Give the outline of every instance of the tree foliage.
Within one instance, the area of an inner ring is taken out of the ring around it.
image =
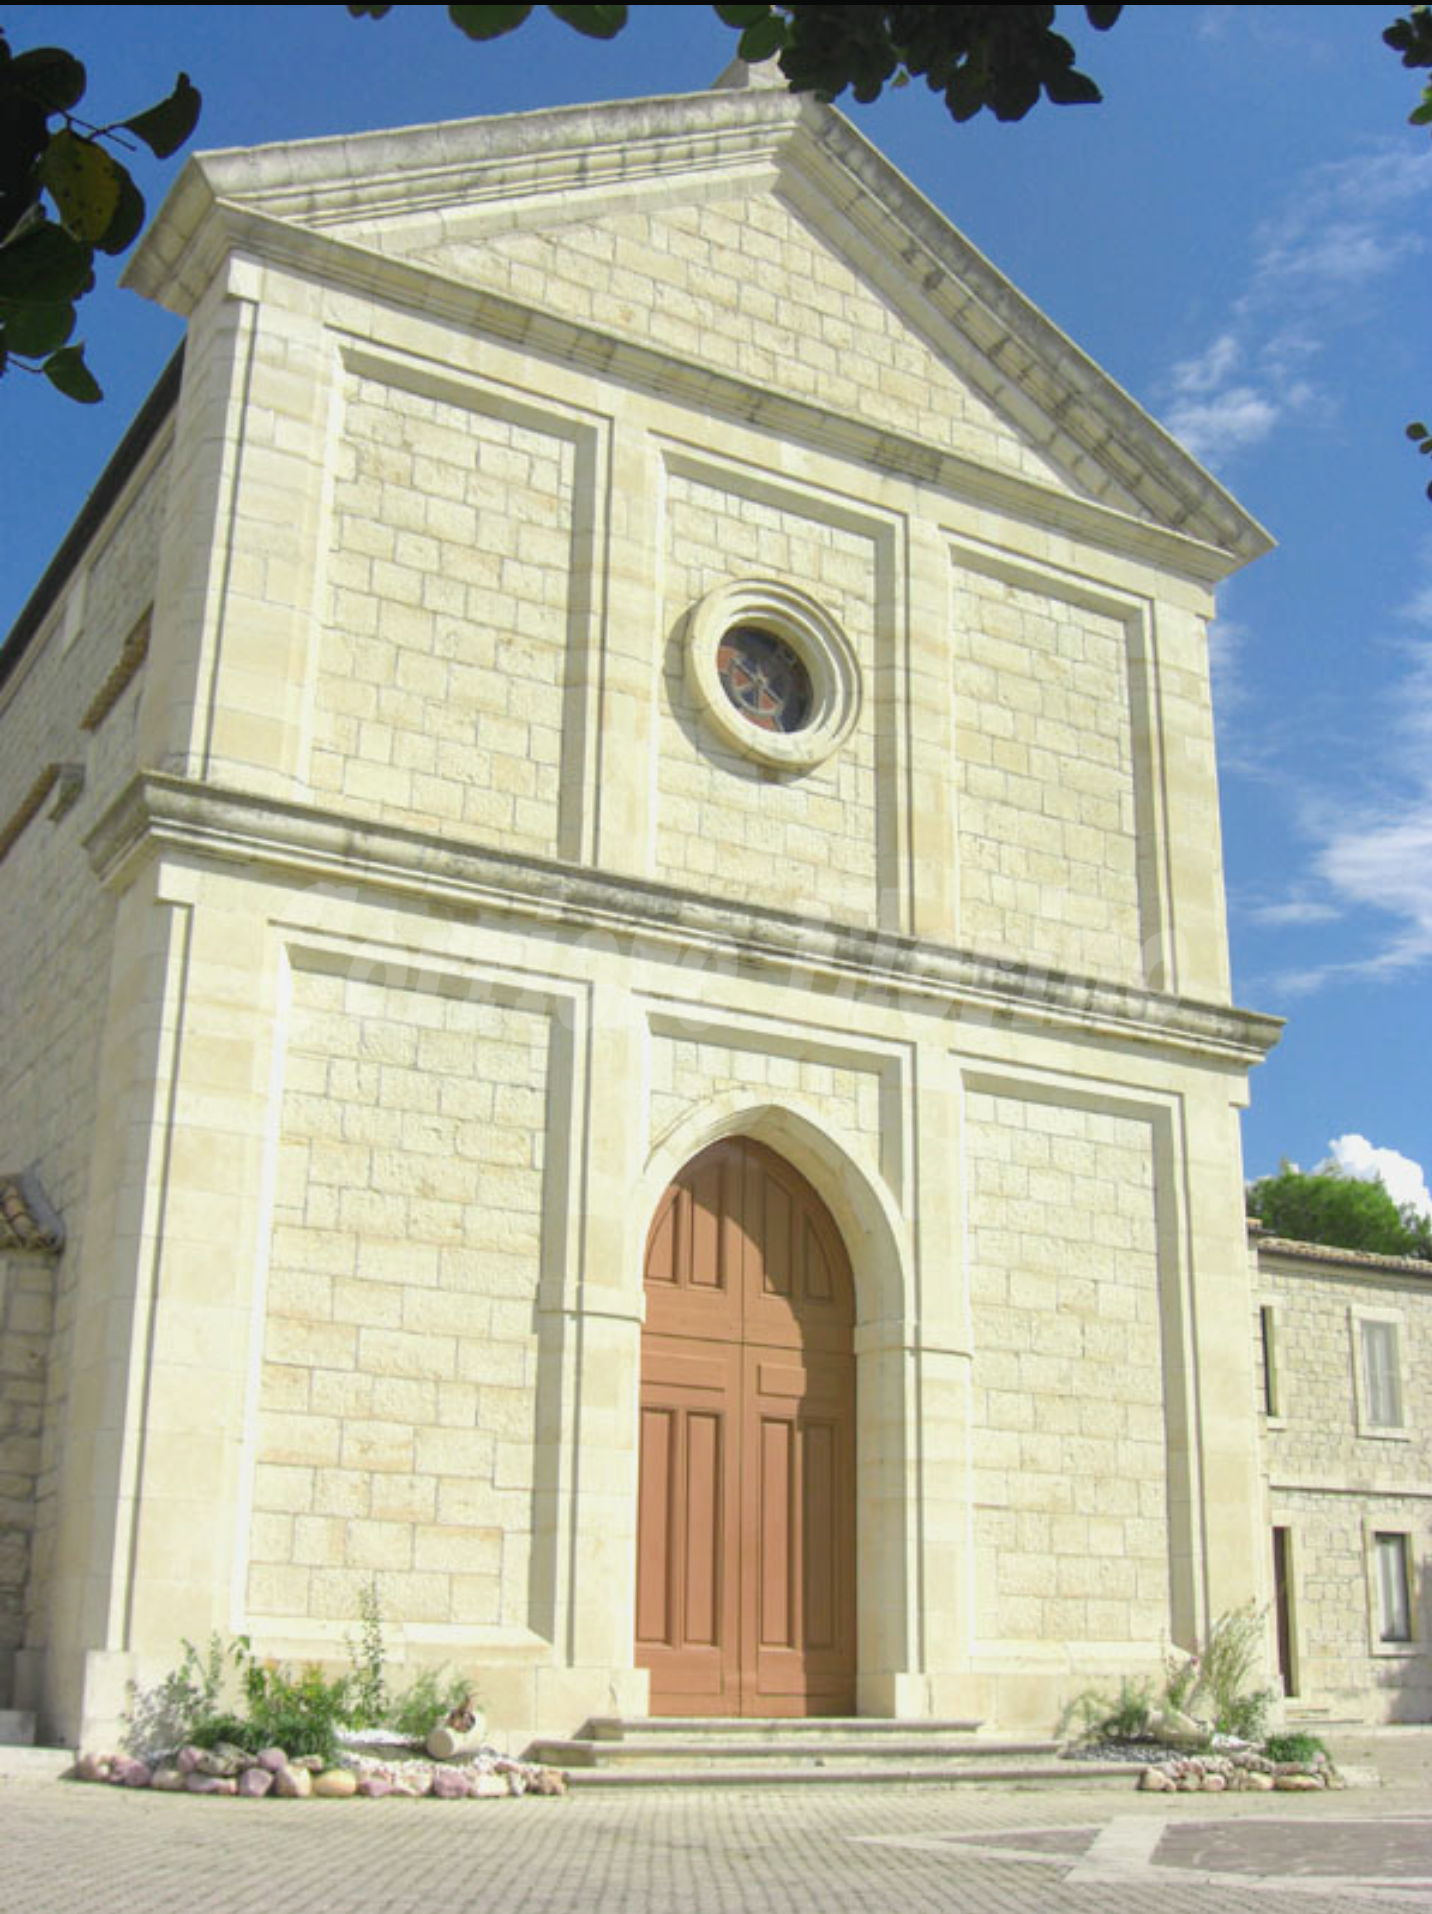
[[[862,105],[878,98],[886,84],[899,86],[918,76],[943,96],[951,116],[962,123],[986,107],[1004,122],[1021,119],[1043,95],[1057,104],[1097,103],[1102,97],[1095,82],[1075,68],[1075,48],[1053,29],[1055,5],[930,6],[768,5],[715,5],[717,17],[740,34],[738,54],[752,64],[775,58],[791,89],[834,100],[849,87]],[[449,6],[451,20],[472,39],[490,40],[519,28],[535,10],[532,6]],[[627,6],[552,6],[546,10],[578,31],[603,40],[614,37],[627,25]],[[1124,9],[1116,5],[1085,5],[1084,12],[1097,30],[1111,27]],[[389,5],[354,5],[347,9],[356,17],[382,18],[393,10]]]
[[[1412,9],[1409,16],[1399,18],[1383,33],[1383,40],[1390,48],[1401,55],[1402,64],[1409,69],[1432,69],[1432,6],[1422,5]],[[1409,116],[1409,124],[1432,128],[1432,78],[1423,87],[1420,101]],[[1432,456],[1432,427],[1422,420],[1407,424],[1406,434],[1421,454]],[[1428,483],[1427,496],[1432,500],[1432,483]]]
[[[1303,1173],[1284,1161],[1277,1175],[1257,1180],[1247,1188],[1248,1209],[1271,1234],[1302,1242],[1432,1261],[1432,1222],[1408,1205],[1399,1207],[1380,1179],[1360,1179],[1336,1170]]]
[[[124,120],[97,127],[75,113],[88,85],[85,67],[72,53],[53,46],[14,54],[0,30],[0,375],[14,366],[43,373],[58,390],[74,400],[91,404],[103,395],[85,361],[83,344],[70,342],[77,322],[76,305],[95,286],[94,253],[120,254],[134,242],[146,217],[143,197],[116,151],[131,150],[136,140],[160,158],[167,158],[188,139],[198,119],[201,96],[182,72],[167,99]]]

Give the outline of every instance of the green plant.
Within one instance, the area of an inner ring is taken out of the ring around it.
[[[1251,1602],[1219,1617],[1210,1627],[1202,1655],[1198,1688],[1209,1704],[1215,1731],[1254,1740],[1261,1734],[1276,1693],[1271,1689],[1251,1690],[1247,1683],[1264,1662],[1266,1611]]]
[[[1166,1675],[1162,1703],[1164,1709],[1187,1713],[1191,1702],[1200,1684],[1200,1662],[1197,1654],[1182,1656],[1176,1651],[1165,1657]]]
[[[218,1632],[214,1632],[203,1657],[190,1641],[184,1639],[182,1663],[151,1688],[143,1688],[132,1681],[129,1686],[129,1705],[124,1717],[123,1743],[129,1752],[146,1759],[168,1755],[189,1742],[199,1743],[213,1722],[220,1719],[220,1698],[229,1655]]]
[[[386,1659],[381,1604],[375,1576],[360,1593],[360,1637],[356,1644],[350,1636],[344,1637],[351,1663],[349,1722],[360,1728],[374,1727],[383,1722],[387,1714]]]
[[[1072,1723],[1078,1720],[1081,1740],[1133,1740],[1147,1732],[1151,1711],[1152,1684],[1146,1677],[1135,1680],[1123,1677],[1115,1698],[1095,1689],[1084,1690],[1065,1704],[1056,1726],[1056,1737],[1063,1738]]]
[[[460,1672],[441,1666],[421,1670],[401,1693],[393,1698],[386,1717],[388,1725],[397,1733],[411,1740],[422,1740],[433,1727],[471,1698],[471,1684]]]
[[[337,1756],[337,1731],[350,1716],[350,1678],[346,1675],[329,1679],[317,1663],[307,1664],[296,1675],[287,1665],[270,1661],[260,1662],[252,1653],[247,1637],[241,1637],[238,1657],[247,1709],[242,1745],[251,1747],[280,1746],[292,1757],[311,1753],[331,1761]]]
[[[1327,1754],[1326,1746],[1317,1736],[1301,1731],[1270,1734],[1262,1742],[1262,1753],[1267,1759],[1277,1763],[1294,1763],[1311,1764],[1317,1756]]]

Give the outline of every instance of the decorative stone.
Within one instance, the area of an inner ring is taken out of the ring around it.
[[[199,1770],[193,1770],[185,1777],[185,1790],[191,1793],[209,1795],[234,1795],[238,1789],[235,1777],[212,1775]]]
[[[533,1779],[531,1791],[544,1796],[558,1796],[565,1795],[567,1791],[566,1776],[561,1771],[553,1769],[540,1769]]]
[[[322,1756],[312,1754],[295,1757],[288,1765],[307,1770],[310,1774],[315,1776],[325,1771],[328,1765]]]
[[[238,1778],[238,1795],[245,1798],[261,1798],[267,1795],[274,1786],[275,1773],[264,1766],[256,1764],[243,1772]]]
[[[187,1774],[196,1770],[203,1758],[205,1751],[191,1744],[181,1749],[177,1757],[176,1764],[182,1773]]]
[[[351,1771],[344,1769],[329,1769],[321,1772],[312,1780],[312,1792],[315,1797],[326,1798],[348,1798],[356,1794],[358,1786],[357,1778]]]
[[[157,1791],[170,1792],[184,1791],[187,1776],[175,1765],[167,1765],[158,1767],[154,1772],[151,1783],[152,1788]]]
[[[258,1764],[266,1770],[275,1774],[288,1764],[288,1757],[282,1748],[275,1746],[262,1750],[257,1758]]]
[[[76,1778],[83,1781],[96,1782],[108,1780],[111,1766],[110,1758],[91,1753],[81,1755],[76,1764]]]
[[[1272,1791],[1275,1785],[1275,1780],[1273,1776],[1265,1772],[1257,1771],[1250,1771],[1246,1774],[1245,1785],[1251,1791]]]
[[[1275,1778],[1274,1785],[1278,1791],[1295,1792],[1321,1791],[1323,1786],[1321,1779],[1315,1775],[1302,1773],[1280,1774]]]
[[[312,1792],[313,1776],[306,1768],[287,1765],[275,1772],[274,1791],[276,1796],[290,1798],[308,1798]]]
[[[396,1791],[396,1784],[386,1776],[375,1774],[362,1776],[357,1785],[357,1792],[366,1798],[381,1798]]]
[[[1220,1792],[1227,1790],[1228,1782],[1222,1774],[1213,1773],[1205,1776],[1202,1785],[1205,1792]]]
[[[123,1776],[123,1785],[130,1788],[146,1788],[152,1785],[153,1771],[143,1760],[131,1759],[126,1764]]]
[[[211,1750],[201,1751],[193,1771],[213,1777],[226,1778],[236,1776],[241,1766],[241,1752],[228,1744],[220,1744]]]
[[[1172,1791],[1174,1785],[1169,1776],[1157,1767],[1149,1766],[1143,1770],[1139,1783],[1139,1791],[1154,1792]]]
[[[440,1767],[434,1773],[432,1783],[432,1794],[438,1798],[448,1800],[466,1798],[471,1791],[467,1777],[457,1770],[449,1767]]]

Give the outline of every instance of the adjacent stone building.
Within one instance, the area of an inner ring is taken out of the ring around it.
[[[708,93],[194,157],[129,268],[134,286],[187,316],[187,342],[0,655],[0,973],[12,981],[0,1137],[15,1225],[0,1241],[4,1414],[0,1624],[15,1697],[57,1735],[101,1734],[188,1639],[243,1629],[264,1654],[338,1659],[374,1577],[398,1656],[469,1667],[500,1729],[568,1731],[591,1712],[966,1714],[1044,1728],[1071,1690],[1141,1671],[1271,1584],[1236,1114],[1277,1026],[1230,1003],[1206,643],[1216,583],[1269,543],[1243,511],[828,107],[739,83]]]

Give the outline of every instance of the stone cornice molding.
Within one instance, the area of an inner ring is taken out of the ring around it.
[[[587,326],[479,292],[398,257],[417,242],[564,221],[633,193],[779,183],[809,219],[828,219],[857,239],[888,297],[1022,429],[1096,495],[1118,491],[1121,502],[1100,507],[1025,480],[1011,495],[1046,519],[1056,498],[1063,523],[1071,506],[1184,538],[1219,555],[1197,573],[1214,578],[1271,548],[1270,536],[1182,448],[1030,302],[834,109],[769,89],[615,103],[193,156],[126,270],[123,282],[179,312],[189,313],[229,253],[242,247],[315,278],[440,313],[584,362],[648,370],[640,384],[708,389],[717,409],[789,431],[788,418],[823,421],[822,441],[839,422],[818,410]],[[986,499],[997,474],[920,442],[866,429],[867,460],[944,484],[947,470],[979,475]]]
[[[516,931],[551,931],[640,957],[676,956],[689,971],[699,962],[713,972],[781,974],[835,997],[880,994],[920,999],[958,1021],[1035,1025],[1223,1060],[1247,1068],[1274,1047],[1283,1026],[1280,1018],[970,953],[895,934],[818,921],[766,907],[719,903],[676,887],[519,855],[421,830],[357,820],[314,806],[222,789],[166,774],[138,774],[84,840],[94,870],[107,885],[123,889],[153,856],[197,857],[265,875],[336,883],[431,901],[443,908],[499,919]]]

